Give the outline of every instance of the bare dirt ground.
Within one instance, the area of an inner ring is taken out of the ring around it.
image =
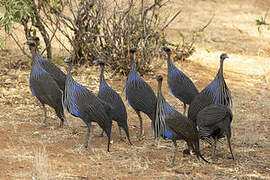
[[[179,148],[176,160],[176,166],[172,168],[168,166],[173,154],[173,144],[169,141],[162,141],[159,149],[154,144],[150,122],[147,117],[143,116],[145,131],[145,137],[142,141],[137,139],[139,121],[135,113],[126,103],[130,131],[134,145],[130,146],[126,141],[120,141],[116,124],[114,123],[112,134],[113,142],[110,153],[106,153],[106,146],[107,138],[93,137],[92,150],[85,150],[83,146],[86,130],[82,121],[71,116],[66,116],[70,125],[77,133],[72,133],[66,128],[58,128],[59,120],[48,120],[49,126],[42,125],[43,113],[37,101],[31,94],[29,87],[29,76],[30,70],[27,59],[12,50],[12,42],[7,43],[4,50],[0,52],[0,143],[0,179],[148,179],[266,179],[270,179],[270,130],[270,68],[269,54],[270,32],[265,28],[262,35],[258,34],[255,20],[262,16],[270,4],[270,1],[256,0],[225,1],[221,0],[184,0],[180,1],[175,0],[173,5],[169,9],[173,12],[183,8],[182,14],[170,27],[168,32],[171,39],[180,41],[179,30],[185,33],[191,32],[203,26],[214,13],[215,15],[213,21],[205,31],[196,45],[196,51],[189,60],[175,64],[192,78],[196,85],[200,90],[208,84],[215,76],[219,65],[219,56],[221,52],[227,52],[231,58],[224,63],[224,75],[227,83],[232,92],[234,118],[232,124],[232,145],[236,160],[231,160],[226,142],[219,144],[215,156],[211,152],[211,147],[201,142],[201,152],[212,164],[207,164],[198,160],[193,156],[183,156],[182,151],[185,147],[185,142],[178,142]],[[94,67],[75,67],[73,75],[76,80],[95,92],[98,90],[98,69]],[[163,93],[168,102],[181,112],[183,111],[182,103],[172,96],[167,87],[166,78],[164,79]],[[108,83],[121,94],[125,81],[123,77],[110,78],[111,73],[106,73]],[[148,76],[144,76],[146,80],[156,92],[157,83]],[[161,60],[164,64],[158,73],[162,74],[166,77],[167,71],[165,62]],[[65,71],[67,66],[62,63],[58,64]],[[99,134],[101,130],[96,125],[95,134]],[[50,116],[55,118],[55,114],[50,110]]]

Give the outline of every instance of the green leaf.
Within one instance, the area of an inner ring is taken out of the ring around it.
[[[5,12],[6,14],[6,10],[5,6],[1,6],[0,9],[0,13],[4,14]]]
[[[36,36],[36,29],[33,29],[33,35]]]

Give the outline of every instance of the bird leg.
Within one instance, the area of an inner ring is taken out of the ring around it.
[[[120,141],[124,141],[124,137],[122,137],[122,135],[120,126],[118,126],[120,138]]]
[[[231,154],[232,156],[233,161],[235,159],[232,151],[230,139],[231,139],[231,132],[230,123],[229,126],[226,130],[226,132],[225,130],[226,134],[227,138],[226,136],[228,144],[230,151]]]
[[[123,129],[125,132],[127,138],[131,146],[132,145],[133,145],[130,140],[130,138],[129,133],[127,128],[123,128]],[[120,125],[119,127],[119,132],[120,130]],[[123,136],[121,134],[120,132],[120,136]]]
[[[185,116],[186,112],[186,103],[184,103],[184,113],[183,113]]]
[[[175,162],[176,155],[177,149],[177,145],[176,140],[173,140],[174,146],[174,153],[173,158],[171,162],[170,167],[173,167]]]
[[[76,130],[71,128],[66,120],[66,119],[64,116],[64,120],[60,122],[60,127],[66,126],[70,131],[72,134],[76,134],[77,133]]]
[[[212,145],[212,156],[216,155],[215,154],[217,141],[217,138],[214,137],[214,143]]]
[[[121,139],[122,139],[121,129],[120,126],[118,126],[119,130],[119,134]]]
[[[60,119],[60,126],[58,127],[62,128],[65,122],[66,125],[67,124],[68,127],[67,121],[66,123],[65,117],[60,115],[59,117]]]
[[[231,139],[227,137],[228,144],[230,151],[231,154],[232,156],[233,161],[235,159],[232,151],[230,140]]]
[[[159,144],[160,140],[159,142],[159,137],[156,137],[155,140],[155,144],[157,147],[158,148],[159,148]]]
[[[68,129],[72,131],[73,133],[73,131],[69,126],[66,120],[65,116],[63,112],[58,110],[55,110],[57,116],[60,120],[60,126],[58,127],[62,128],[64,125],[68,127]]]
[[[92,132],[92,127],[91,122],[87,124],[88,128],[87,135],[86,134],[86,139],[85,148],[90,149],[91,147]]]
[[[64,124],[64,120],[63,122],[61,119],[59,127],[62,128]]]
[[[47,124],[46,119],[47,121],[47,111],[45,105],[46,104],[42,104],[42,108],[44,112],[44,119],[43,123],[46,125]]]
[[[190,155],[191,153],[192,148],[192,144],[189,142],[187,142],[187,144],[188,148],[183,151],[183,154]]]
[[[137,114],[139,118],[140,124],[140,130],[139,137],[142,137],[144,135],[143,126],[142,118],[140,114],[140,111],[136,111]]]

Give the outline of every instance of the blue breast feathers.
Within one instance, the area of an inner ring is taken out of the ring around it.
[[[32,67],[32,71],[30,75],[30,78],[37,78],[38,79],[42,74],[46,74],[47,73],[39,64],[36,64]]]
[[[30,88],[33,96],[36,96],[34,89],[32,87]]]
[[[167,100],[163,99],[164,100],[162,104],[163,104],[163,107],[162,108],[165,118],[171,114],[169,113],[171,113],[175,110],[165,101]],[[165,125],[163,133],[163,137],[170,139],[174,138],[173,137],[173,135],[171,131],[169,130],[168,129],[167,125]]]
[[[170,83],[168,87],[169,87],[169,89],[174,96],[176,96],[170,86]]]
[[[165,117],[169,115],[170,113],[174,111],[174,109],[165,101],[163,104],[163,110]]]
[[[136,83],[136,81],[141,81],[142,80],[139,74],[135,71],[131,70],[128,76],[128,79],[127,84],[132,83]]]
[[[207,88],[209,92],[210,91],[213,95],[213,98],[214,102],[218,104],[222,103],[221,100],[222,102],[221,98],[217,83],[218,80],[217,79],[213,79],[215,80],[211,82]]]
[[[69,88],[68,99],[68,104],[70,108],[71,112],[70,113],[75,116],[77,117],[81,117],[80,116],[78,109],[79,109],[78,104],[78,100],[77,98],[79,93],[81,93],[81,90],[85,88],[85,87],[78,83],[76,83],[75,80]]]
[[[126,83],[125,92],[126,90],[126,97],[128,101],[128,104],[130,104],[128,96],[128,90],[127,90],[130,86],[135,87],[137,87],[138,84],[145,84],[145,82],[136,71],[131,69],[130,73],[129,71],[128,77]]]
[[[113,90],[112,89],[108,84],[104,82],[105,83],[103,83],[100,85],[98,95],[102,92],[105,92],[109,90]]]
[[[183,72],[178,69],[175,67],[173,68],[172,68],[169,74],[170,74],[169,77],[169,78],[173,78],[174,80],[175,77],[179,77],[183,76]]]
[[[214,81],[210,83],[209,87],[212,93],[213,92],[214,93],[216,86],[216,80],[214,80]]]
[[[76,117],[80,117],[79,113],[72,105],[71,108],[71,114],[75,116]]]
[[[165,129],[163,133],[163,137],[170,139],[173,139],[173,135],[171,131],[167,129]]]
[[[182,72],[178,69],[175,67],[174,67],[169,71],[168,76],[168,85],[171,92],[174,96],[176,96],[172,89],[171,85],[178,82],[175,82],[175,80],[177,81],[182,80],[178,78],[180,78],[184,75],[183,72]]]

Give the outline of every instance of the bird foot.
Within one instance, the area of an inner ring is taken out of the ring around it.
[[[191,153],[189,149],[185,149],[183,152],[184,155],[191,155]]]

